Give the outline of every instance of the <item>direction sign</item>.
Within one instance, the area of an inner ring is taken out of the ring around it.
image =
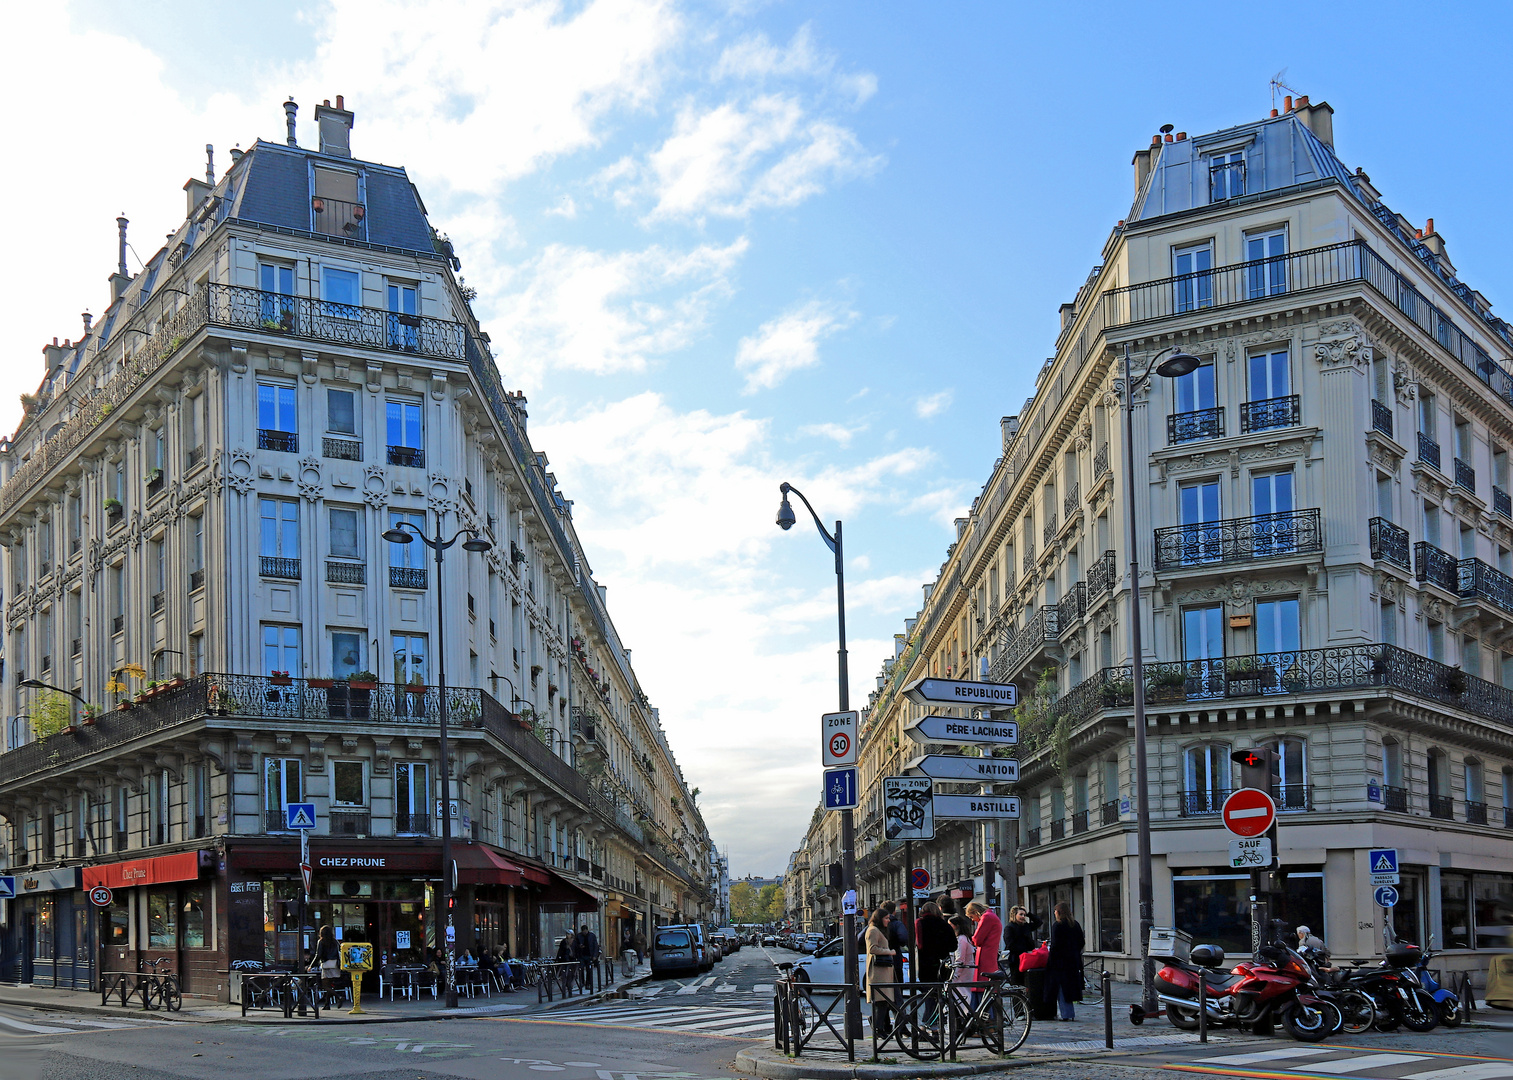
[[[927,868],[917,867],[910,870],[910,880],[911,888],[916,891],[928,890],[931,883],[931,876]]]
[[[285,826],[287,830],[307,830],[316,828],[316,812],[314,803],[285,803]]]
[[[1016,783],[1019,779],[1019,762],[1015,759],[990,757],[970,757],[955,755],[924,755],[909,762],[906,767],[911,773],[916,771],[934,779]]]
[[[1265,835],[1249,838],[1237,838],[1229,841],[1229,851],[1231,868],[1242,869],[1270,869],[1272,862],[1272,848],[1271,839]]]
[[[1242,788],[1231,794],[1224,803],[1221,816],[1224,825],[1233,834],[1243,837],[1256,837],[1268,831],[1275,822],[1276,808],[1271,796],[1265,792],[1254,788]]]
[[[919,743],[974,744],[992,744],[1011,745],[1017,743],[1018,727],[1017,722],[964,719],[930,713],[905,730],[906,735]]]
[[[105,907],[111,904],[113,897],[112,891],[108,887],[102,886],[97,886],[90,891],[89,896],[91,903],[99,907]]]
[[[943,704],[960,706],[997,708],[1017,706],[1017,688],[1014,684],[922,678],[904,688],[903,694],[916,704]]]
[[[15,899],[15,880],[14,876],[0,876],[0,899]]]
[[[976,795],[935,795],[934,800],[936,817],[944,819],[985,819],[1004,818],[1017,819],[1020,815],[1020,802],[1017,797]]]
[[[1374,892],[1374,900],[1377,905],[1386,908],[1390,908],[1396,906],[1400,898],[1398,889],[1391,885],[1383,885],[1376,888]]]
[[[1370,849],[1368,856],[1370,875],[1370,883],[1373,887],[1380,886],[1395,886],[1400,884],[1398,854],[1397,849]]]
[[[857,766],[825,770],[823,794],[826,810],[853,809],[858,805]]]
[[[933,783],[929,777],[894,776],[883,778],[883,811],[885,838],[889,840],[926,840],[934,838]]]
[[[857,764],[857,754],[859,715],[856,711],[823,714],[822,719],[822,766],[826,769]]]

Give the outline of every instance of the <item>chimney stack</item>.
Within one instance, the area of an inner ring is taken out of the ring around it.
[[[127,244],[127,229],[129,222],[124,213],[115,220],[118,226],[118,263],[117,274],[129,277],[126,260]]]
[[[1159,136],[1154,138],[1151,146],[1136,151],[1133,157],[1135,194],[1138,195],[1143,188],[1151,171],[1154,156],[1158,152],[1156,148],[1160,143]]]
[[[1307,96],[1298,97],[1296,112],[1300,119],[1321,142],[1333,150],[1332,116],[1334,111],[1325,101],[1315,105],[1311,105]]]
[[[351,158],[351,132],[354,122],[354,113],[344,108],[344,98],[338,94],[334,108],[328,100],[316,107],[315,114],[319,133],[320,153],[332,156]]]
[[[81,315],[85,337],[89,334],[92,324],[92,314],[88,311],[83,311]]]
[[[206,171],[206,182],[213,188],[215,184],[214,157],[214,149],[212,144],[206,144],[206,154],[207,158]]]
[[[298,106],[291,96],[283,105],[286,117],[287,136],[286,141],[289,146],[298,146],[296,135],[296,121]]]

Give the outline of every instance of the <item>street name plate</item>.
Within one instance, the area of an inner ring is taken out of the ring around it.
[[[916,704],[941,704],[974,707],[999,708],[1015,707],[1018,703],[1016,685],[985,682],[924,678],[907,686],[902,693]]]
[[[911,772],[918,772],[933,779],[1015,783],[1019,781],[1019,763],[1017,759],[990,757],[971,757],[956,755],[925,755],[910,761],[905,768]]]
[[[1012,745],[1017,743],[1018,727],[1017,722],[967,719],[931,714],[922,718],[912,726],[905,729],[905,735],[919,743],[968,744],[989,744]]]
[[[1020,815],[1020,801],[1017,797],[974,795],[935,795],[934,802],[936,817],[944,819],[985,819],[1002,818],[1017,819]]]

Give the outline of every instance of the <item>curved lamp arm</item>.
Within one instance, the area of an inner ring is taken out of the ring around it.
[[[791,519],[791,508],[787,497],[790,492],[798,496],[809,511],[819,532],[832,552],[837,552],[837,542],[835,538],[823,525],[820,519],[803,493],[787,482],[783,482],[780,487],[783,498],[779,513],[779,524],[782,525],[783,511],[782,507],[787,507]]]

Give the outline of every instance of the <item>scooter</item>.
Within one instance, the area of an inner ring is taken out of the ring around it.
[[[1378,1030],[1391,1031],[1400,1025],[1413,1032],[1428,1032],[1439,1023],[1439,1011],[1433,998],[1421,985],[1415,970],[1421,964],[1421,951],[1416,945],[1397,943],[1387,947],[1383,962],[1369,968],[1357,963],[1340,969],[1346,987],[1360,990],[1371,996],[1378,1006]]]
[[[1303,958],[1284,945],[1265,945],[1258,954],[1260,960],[1238,963],[1232,971],[1223,971],[1224,951],[1213,944],[1193,947],[1188,962],[1170,958],[1157,974],[1158,995],[1173,1025],[1183,1030],[1195,1030],[1198,1025],[1198,984],[1203,982],[1208,1024],[1216,1026],[1244,1027],[1259,1035],[1271,1034],[1278,1019],[1293,1038],[1306,1042],[1318,1042],[1337,1030],[1343,1023],[1339,1008],[1320,994],[1312,969]]]
[[[1432,997],[1436,1005],[1440,1022],[1448,1027],[1459,1026],[1465,1019],[1465,1010],[1459,996],[1454,992],[1441,986],[1428,967],[1428,961],[1435,955],[1433,937],[1429,938],[1429,949],[1423,952],[1416,967],[1412,970],[1423,990]]]

